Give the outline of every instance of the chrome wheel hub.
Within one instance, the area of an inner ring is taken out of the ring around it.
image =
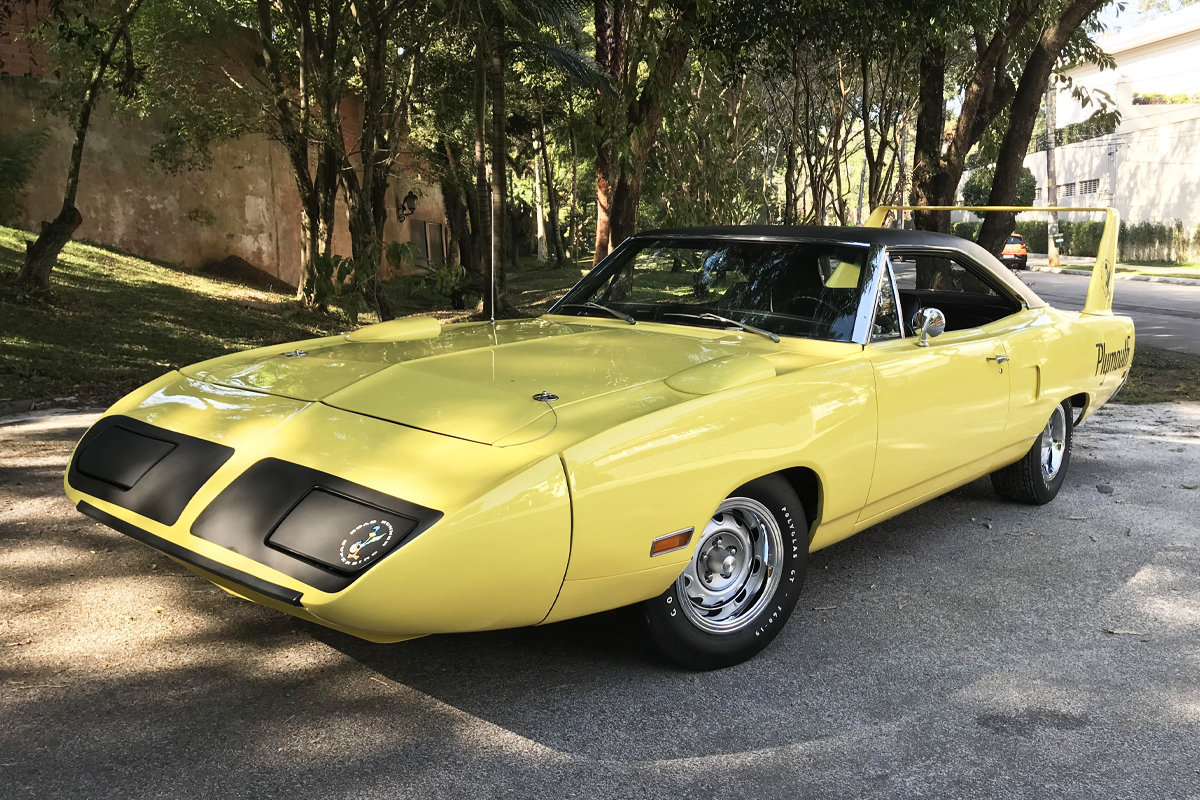
[[[688,619],[700,629],[714,633],[734,632],[751,624],[772,596],[780,580],[783,548],[782,534],[774,517],[764,505],[749,498],[738,497],[726,500],[716,512],[700,538],[694,555],[677,582],[677,593],[682,608]]]
[[[1061,404],[1055,409],[1042,434],[1040,442],[1041,450],[1041,468],[1044,479],[1047,483],[1055,478],[1061,467],[1065,451],[1068,420]]]

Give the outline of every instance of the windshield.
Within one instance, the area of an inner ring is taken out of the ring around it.
[[[850,342],[866,276],[867,247],[823,242],[779,242],[663,239],[637,241],[584,278],[550,310],[557,314],[612,317],[616,311],[634,320],[707,327],[736,328],[729,322],[711,318],[715,315],[778,335]]]
[[[1019,235],[1010,235],[1007,241],[1007,244],[1014,245],[1023,243],[1023,238]]]

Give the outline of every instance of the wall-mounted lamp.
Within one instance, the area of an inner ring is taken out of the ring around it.
[[[399,222],[403,223],[410,216],[415,213],[418,201],[417,195],[413,192],[409,191],[401,203],[396,203],[396,210]]]

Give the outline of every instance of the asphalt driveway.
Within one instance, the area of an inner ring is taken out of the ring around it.
[[[1107,409],[1081,429],[1065,491],[1041,509],[1001,503],[985,479],[815,555],[797,613],[770,649],[746,665],[707,674],[682,673],[657,660],[631,635],[623,612],[538,629],[433,637],[397,645],[370,645],[229,597],[156,553],[77,514],[61,494],[61,475],[71,447],[91,417],[77,414],[0,425],[0,798],[481,798],[501,797],[892,798],[907,797],[1200,798],[1200,484],[1200,403]]]

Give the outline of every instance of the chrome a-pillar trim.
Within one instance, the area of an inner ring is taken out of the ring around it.
[[[881,281],[890,274],[888,270],[886,248],[881,245],[870,245],[868,252],[867,263],[863,266],[867,272],[862,283],[862,287],[851,340],[856,344],[866,346],[871,340],[878,295]]]

